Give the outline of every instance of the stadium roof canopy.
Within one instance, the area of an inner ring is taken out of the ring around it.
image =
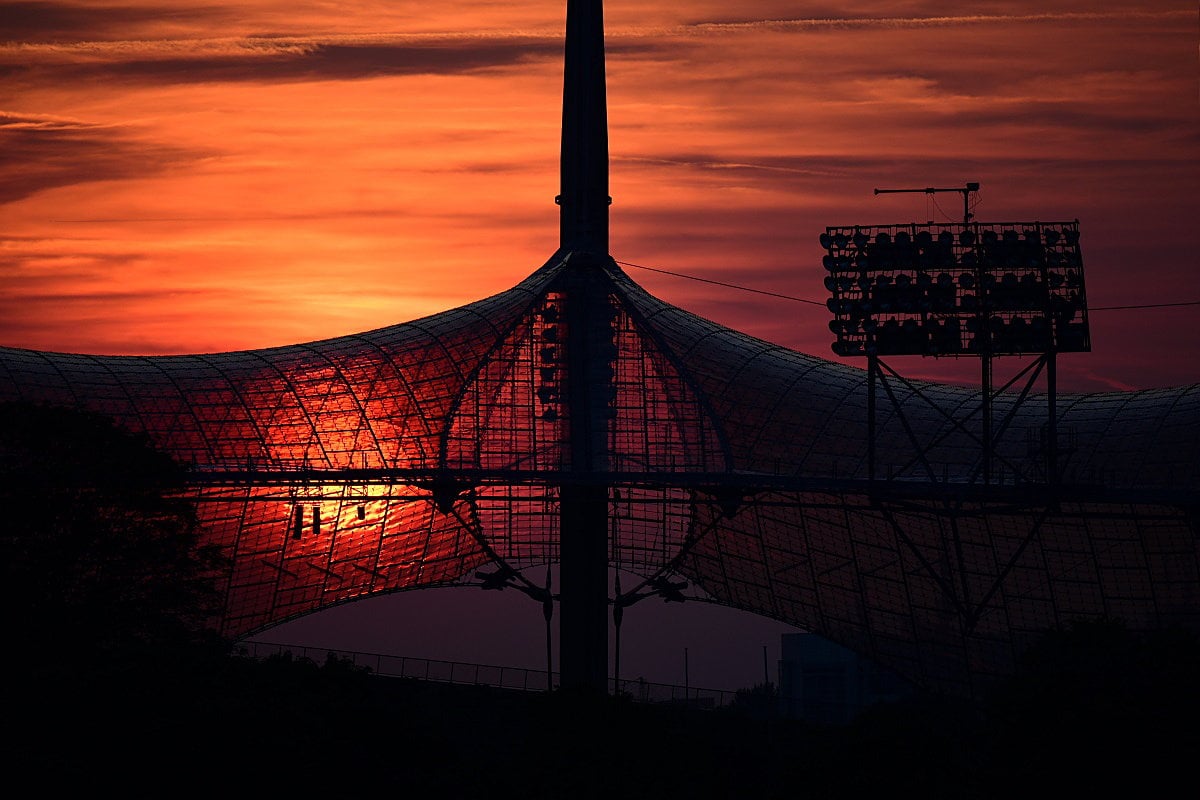
[[[1006,669],[1024,637],[1078,615],[1109,614],[1140,627],[1196,620],[1198,582],[1196,512],[1177,502],[1199,490],[1200,387],[1061,396],[1059,424],[1075,433],[1063,502],[1046,504],[1037,486],[1001,484],[985,494],[968,492],[981,460],[978,442],[954,423],[958,410],[978,402],[978,390],[925,383],[896,398],[909,424],[938,445],[930,455],[944,481],[891,480],[867,491],[866,372],[764,342],[687,313],[647,294],[610,261],[579,270],[562,251],[515,288],[461,308],[379,330],[296,346],[210,355],[121,358],[0,349],[0,396],[101,410],[196,468],[201,511],[208,537],[235,558],[226,580],[225,632],[244,634],[330,605],[381,593],[457,582],[497,559],[517,570],[558,561],[560,529],[556,497],[562,482],[597,480],[608,486],[609,565],[641,575],[682,576],[716,602],[766,615],[837,640],[920,682],[940,685]],[[605,334],[591,330],[594,346],[614,349],[588,368],[613,371],[605,407],[606,464],[572,464],[564,353],[566,305],[579,290],[603,299]],[[1027,433],[1044,425],[1044,406],[1001,394],[995,414],[1017,411],[996,453],[999,460],[1028,464]],[[880,415],[880,451],[901,454],[912,451],[899,412]],[[295,508],[310,516],[295,539]],[[320,533],[312,532],[312,508],[320,509]]]

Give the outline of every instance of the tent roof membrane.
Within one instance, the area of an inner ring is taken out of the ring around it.
[[[1071,446],[1061,454],[1062,491],[1051,497],[1038,477],[1037,441],[1046,423],[1046,403],[1006,391],[995,398],[997,486],[979,487],[981,447],[970,423],[982,397],[976,388],[893,380],[893,401],[878,404],[876,437],[882,481],[868,482],[867,372],[756,339],[674,307],[645,292],[612,261],[561,251],[514,288],[463,307],[373,331],[292,346],[225,353],[152,357],[82,355],[0,348],[0,398],[78,407],[107,414],[192,466],[205,537],[230,555],[221,627],[236,637],[339,603],[402,590],[467,582],[488,562],[524,570],[559,560],[558,492],[564,483],[586,479],[608,485],[609,566],[653,578],[685,578],[698,597],[786,621],[844,644],[922,685],[961,693],[1008,669],[1030,636],[1076,617],[1114,615],[1136,628],[1200,623],[1200,555],[1195,501],[1200,489],[1200,386],[1057,396],[1058,424]],[[592,382],[598,463],[572,464],[567,393],[572,381]],[[566,347],[572,305],[586,295],[593,309],[579,343],[589,351],[587,366],[572,373]]]

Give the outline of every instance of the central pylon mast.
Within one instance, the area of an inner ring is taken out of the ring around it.
[[[568,0],[567,8],[562,128],[560,193],[555,201],[560,205],[560,246],[565,251],[582,251],[608,256],[608,207],[611,201],[608,185],[608,135],[602,0]]]
[[[608,144],[602,0],[568,0],[567,7],[561,160],[561,192],[556,199],[561,208],[560,252],[569,267],[560,286],[564,296],[567,423],[565,431],[569,457],[569,474],[560,486],[560,652],[561,686],[570,691],[606,692],[608,663],[608,486],[587,477],[607,471],[613,378],[611,359],[615,358],[609,285],[602,268],[608,263]]]

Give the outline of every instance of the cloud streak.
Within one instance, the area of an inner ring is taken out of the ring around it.
[[[679,27],[680,31],[694,31],[698,33],[728,32],[754,30],[787,31],[825,31],[834,30],[938,28],[943,27],[1085,22],[1158,21],[1194,20],[1195,13],[1183,10],[1146,11],[1131,9],[1108,12],[1049,12],[1025,14],[986,14],[897,17],[878,16],[783,19],[766,19],[735,21],[707,21]]]
[[[72,80],[113,80],[131,83],[172,84],[227,82],[290,82],[314,80],[349,80],[400,75],[428,75],[467,73],[560,57],[561,43],[546,39],[520,38],[508,40],[445,37],[393,40],[382,37],[343,37],[340,41],[279,39],[91,43],[75,46],[50,45],[42,46],[19,45],[0,50],[0,68],[11,80],[41,82]]]
[[[83,38],[94,40],[98,38],[128,38],[132,32],[195,27],[229,24],[236,16],[236,10],[230,6],[210,5],[191,5],[184,7],[172,7],[161,4],[146,5],[126,4],[80,4],[39,0],[18,0],[14,2],[0,2],[0,18],[4,19],[2,39],[11,42],[60,42]]]
[[[176,147],[141,139],[131,129],[83,122],[68,118],[0,112],[0,204],[13,202],[42,191],[83,183],[144,177],[199,158],[200,154]]]

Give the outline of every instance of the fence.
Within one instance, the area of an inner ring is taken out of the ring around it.
[[[520,667],[490,665],[360,652],[247,640],[239,644],[240,651],[246,656],[260,659],[283,653],[320,663],[332,656],[369,669],[378,676],[407,678],[451,684],[483,686],[520,691],[547,691],[547,671]],[[736,691],[712,689],[651,682],[640,679],[621,679],[617,684],[617,692],[637,702],[675,704],[704,709],[713,709],[731,704],[736,696]],[[557,688],[560,674],[554,671],[550,677],[550,685]]]

